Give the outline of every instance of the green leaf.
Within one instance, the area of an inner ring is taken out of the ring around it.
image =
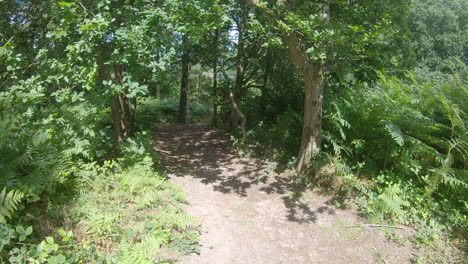
[[[60,255],[54,256],[48,259],[48,263],[51,264],[61,264],[66,262],[66,258],[62,254],[58,254]]]
[[[20,234],[24,234],[25,232],[25,230],[23,226],[16,226],[16,232]]]
[[[25,230],[25,235],[27,236],[31,234],[33,230],[33,228],[34,227],[30,226]]]
[[[55,244],[51,245],[51,247],[54,251],[58,251],[59,247],[59,245],[58,244]]]
[[[46,237],[46,242],[49,244],[54,244],[54,240],[53,237]]]
[[[66,233],[65,230],[61,229],[58,231],[58,232],[60,236],[65,237],[66,237]]]
[[[70,7],[76,5],[76,2],[72,2],[68,3],[68,2],[61,1],[57,3],[59,4],[59,5],[63,7]]]
[[[14,230],[10,228],[3,224],[0,224],[0,251],[2,250],[4,246],[9,244],[11,239],[14,238]]]

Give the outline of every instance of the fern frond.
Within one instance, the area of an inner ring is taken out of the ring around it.
[[[432,169],[432,175],[429,181],[429,187],[426,194],[431,194],[438,188],[439,184],[443,183],[450,187],[459,187],[468,188],[468,185],[466,181],[461,180],[457,178],[457,175],[452,167],[453,161],[453,157],[450,151],[457,145],[452,143],[448,153],[445,158],[441,163],[441,167],[436,169]]]
[[[399,146],[403,146],[404,144],[404,135],[400,128],[394,124],[387,120],[383,120],[381,121],[385,126],[386,130],[392,138]]]
[[[17,190],[12,190],[8,192],[7,193],[6,188],[4,188],[0,193],[0,223],[4,223],[6,222],[6,218],[11,218],[12,214],[17,210],[17,208],[23,197],[23,193]]]
[[[466,125],[463,117],[461,116],[466,116],[466,113],[465,113],[455,104],[443,96],[440,96],[441,99],[440,99],[443,105],[446,112],[446,116],[449,120],[452,126],[453,130],[457,128],[458,128],[462,131],[466,131]]]
[[[456,152],[461,155],[459,156],[465,160],[468,155],[468,151],[467,147],[468,143],[465,141],[457,138],[453,138],[449,140],[448,141],[450,147],[449,148],[450,153],[452,151]]]

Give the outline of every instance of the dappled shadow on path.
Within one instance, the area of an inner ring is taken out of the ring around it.
[[[290,221],[301,223],[316,223],[318,215],[326,213],[330,215],[335,215],[335,210],[328,205],[323,205],[318,207],[313,210],[311,208],[308,204],[305,203],[287,196],[281,198],[288,209],[288,214],[287,219]]]
[[[280,196],[288,211],[287,220],[299,223],[315,223],[318,215],[325,213],[334,214],[333,208],[325,204],[312,207],[288,195],[303,191],[301,187],[292,183],[287,177],[276,175],[268,175],[266,183],[259,183],[260,178],[266,176],[262,170],[265,165],[254,159],[240,158],[232,146],[228,134],[220,130],[210,128],[203,124],[158,123],[155,131],[156,149],[160,154],[162,164],[171,177],[194,177],[204,184],[213,186],[213,190],[225,194],[234,194],[244,198],[261,192],[267,198],[274,195]],[[249,193],[252,189],[257,191]]]

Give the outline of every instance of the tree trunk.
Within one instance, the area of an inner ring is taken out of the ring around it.
[[[297,161],[296,166],[297,173],[301,174],[307,169],[314,154],[319,151],[321,140],[322,114],[323,98],[323,91],[324,77],[322,63],[310,60],[306,51],[306,45],[298,34],[294,32],[289,32],[283,31],[282,35],[291,54],[304,76],[304,90],[305,94],[304,111],[304,120],[301,144]],[[282,20],[282,18],[277,15],[265,5],[259,5],[264,1],[254,0],[241,0],[244,2],[259,9],[263,13],[271,18]],[[328,1],[326,0],[323,3],[323,12],[322,17],[325,23],[330,22],[330,7]],[[289,8],[294,5],[294,1],[289,1],[279,0],[276,4],[285,6]]]
[[[128,99],[129,104],[128,108],[129,106],[129,136],[133,136],[136,130],[136,120],[137,98],[135,97]]]
[[[217,77],[218,49],[218,36],[219,32],[216,28],[214,35],[213,52],[213,58],[214,56],[213,63],[213,69],[212,67],[213,73],[213,118],[212,122],[214,127],[217,127],[218,119],[218,96]]]
[[[116,95],[112,98],[111,107],[112,113],[113,127],[115,139],[116,144],[118,145],[124,142],[125,138],[129,135],[131,130],[129,121],[128,116],[128,106],[127,99],[124,94],[121,93]],[[103,43],[99,41],[96,47],[96,60],[98,68],[97,69],[97,77],[98,85],[102,85],[106,77],[106,71],[104,61],[104,50]],[[124,65],[115,65],[114,68],[115,82],[119,85],[123,84],[123,74]],[[135,106],[136,108],[136,101]]]
[[[265,58],[265,65],[263,79],[263,83],[261,88],[260,107],[260,111],[263,117],[265,116],[266,108],[266,104],[267,94],[266,96],[269,80],[270,82],[270,76],[274,66],[273,59],[273,55],[272,50],[268,47],[267,52]]]
[[[200,64],[200,68],[197,75],[196,85],[195,92],[196,93],[195,96],[196,103],[198,104],[200,103],[201,89],[200,83],[201,81],[201,77],[202,71],[201,66]]]
[[[324,77],[321,62],[312,62],[308,57],[301,39],[294,33],[290,33],[288,34],[284,34],[285,41],[294,59],[304,76],[304,90],[305,94],[304,109],[304,119],[301,143],[296,165],[296,169],[298,173],[302,173],[307,169],[314,154],[319,151],[321,140],[322,114],[323,100],[323,91]]]
[[[125,137],[124,133],[125,127],[125,117],[123,113],[124,111],[121,106],[122,106],[122,100],[121,95],[115,95],[112,99],[111,109],[112,111],[112,116],[114,132],[115,141],[117,145],[119,145],[124,142]]]
[[[97,77],[98,85],[103,85],[103,81],[105,80],[106,71],[104,61],[104,50],[103,46],[102,41],[98,41],[96,48],[96,62],[98,67],[97,70]]]
[[[235,110],[237,115],[241,118],[241,128],[244,140],[245,141],[247,141],[247,133],[246,124],[247,120],[245,116],[241,111],[234,98],[234,96],[232,92],[230,92],[230,99],[234,109]]]
[[[245,73],[244,60],[245,52],[244,33],[245,18],[243,13],[240,18],[240,20],[237,24],[238,32],[238,43],[237,47],[236,68],[236,78],[232,93],[230,95],[231,102],[233,107],[231,114],[231,129],[236,128],[239,124],[238,120],[240,116],[243,122],[246,117],[242,113],[242,117],[239,113],[241,113],[240,106],[241,97],[244,80]]]
[[[118,94],[113,97],[111,106],[115,140],[118,145],[124,142],[125,138],[131,136],[134,125],[133,122],[134,117],[133,112],[137,109],[130,109],[129,100],[125,94],[125,88],[124,91]],[[123,85],[124,69],[124,65],[114,65],[115,81],[117,85]],[[133,106],[136,107],[136,98]]]
[[[115,141],[117,146],[124,142],[127,137],[131,136],[134,124],[133,125],[134,120],[132,120],[132,112],[136,109],[130,109],[129,99],[126,95],[128,92],[128,88],[123,87],[123,82],[125,69],[125,65],[119,64],[114,64],[114,80],[116,84],[122,88],[121,92],[113,96],[111,106],[113,124]],[[113,23],[118,27],[124,22],[124,18],[119,14],[115,14],[115,18]],[[125,0],[119,0],[118,3],[120,9],[125,5]],[[134,1],[130,1],[130,5],[132,5]],[[136,103],[134,105],[136,108]]]
[[[183,53],[182,56],[182,67],[181,88],[180,95],[179,112],[178,121],[181,123],[185,124],[186,122],[187,102],[187,98],[189,82],[189,42],[188,35],[184,34],[182,38]]]
[[[305,94],[304,111],[304,120],[301,144],[297,162],[296,169],[299,174],[307,170],[310,164],[312,157],[319,151],[321,143],[322,118],[323,108],[323,99],[324,77],[323,66],[321,62],[317,61],[313,62],[308,58],[308,54],[304,50],[302,40],[295,35],[290,35],[286,37],[289,48],[298,65],[301,67],[304,75]],[[322,18],[327,25],[330,20],[330,7],[328,1],[324,1],[323,5]]]
[[[157,99],[160,99],[161,80],[161,74],[159,74],[159,78],[156,82],[156,88],[155,95]],[[160,51],[161,50],[157,49],[156,56],[156,58],[159,64],[161,62],[160,59],[161,59],[160,56]]]
[[[323,100],[323,73],[321,63],[315,63],[313,68],[306,73],[304,71],[305,91],[304,114],[304,120],[301,144],[296,167],[297,171],[301,173],[307,169],[314,154],[316,154],[319,150],[321,142],[322,116]]]
[[[156,83],[156,98],[159,99],[160,99],[160,94],[161,82],[158,80]]]

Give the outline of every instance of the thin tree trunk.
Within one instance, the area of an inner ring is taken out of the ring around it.
[[[122,94],[118,94],[113,97],[111,106],[113,123],[115,138],[117,144],[123,143],[125,139],[131,135],[131,124],[129,118],[128,99]]]
[[[247,141],[247,131],[246,126],[247,120],[245,116],[241,111],[234,98],[234,96],[232,92],[230,92],[230,99],[234,109],[235,110],[237,115],[241,118],[241,128],[244,140]]]
[[[105,80],[106,71],[104,61],[104,50],[103,46],[102,41],[98,41],[96,48],[96,62],[98,67],[97,70],[97,77],[98,85],[103,85],[103,81]]]
[[[135,97],[128,99],[129,105],[129,136],[133,136],[136,130],[136,120],[137,98]]]
[[[218,29],[216,29],[214,34],[213,53],[213,58],[214,56],[213,63],[213,114],[213,120],[212,122],[214,127],[217,127],[218,119],[218,96],[217,77],[218,49],[218,33],[219,35]]]
[[[196,97],[195,99],[197,104],[199,104],[200,100],[201,89],[200,84],[201,80],[201,76],[202,72],[201,66],[200,64],[200,68],[197,75],[196,87],[195,89]]]
[[[285,41],[292,55],[304,76],[304,90],[305,94],[304,107],[304,119],[301,143],[296,165],[296,169],[298,173],[302,173],[307,169],[314,154],[319,151],[321,140],[322,114],[323,100],[323,91],[324,77],[321,62],[312,62],[308,57],[301,39],[294,33],[284,34]]]
[[[273,56],[272,52],[270,48],[268,48],[267,51],[265,58],[265,64],[263,80],[263,84],[261,88],[261,92],[262,92],[260,99],[260,110],[263,117],[265,115],[266,107],[267,90],[270,79],[271,72],[273,69],[274,65],[273,60]]]
[[[160,99],[161,80],[159,79],[156,82],[156,91],[155,95],[157,99]],[[160,51],[161,50],[157,49],[156,58],[158,62],[159,64],[160,62]],[[158,77],[160,78],[160,76]]]
[[[183,53],[182,56],[182,67],[181,88],[180,95],[179,112],[178,121],[181,123],[186,123],[187,101],[188,88],[189,84],[189,42],[188,35],[184,34],[182,38]]]
[[[313,68],[306,73],[304,73],[305,87],[304,118],[301,144],[296,167],[297,171],[301,173],[307,169],[314,154],[316,154],[319,150],[321,142],[322,116],[323,100],[323,73],[321,63],[316,63]]]
[[[304,50],[302,40],[295,35],[288,35],[286,38],[286,42],[293,56],[303,72],[304,76],[305,93],[304,112],[304,120],[301,144],[296,166],[297,173],[302,173],[308,169],[312,157],[319,151],[321,143],[322,118],[323,112],[323,99],[324,77],[323,66],[321,62],[317,61],[313,62],[308,58],[308,54]],[[330,22],[330,9],[328,1],[324,1],[323,8],[322,17],[326,24]]]
[[[119,145],[124,142],[124,137],[121,124],[122,124],[122,115],[123,117],[120,101],[120,95],[115,95],[112,99],[111,109],[112,111],[112,116],[114,132],[115,142]]]
[[[244,60],[245,53],[244,32],[245,18],[243,14],[242,14],[239,21],[237,25],[238,31],[238,43],[237,47],[236,68],[236,78],[234,87],[230,97],[232,97],[231,99],[233,110],[231,113],[231,129],[236,128],[239,124],[238,118],[242,116],[238,114],[241,112],[239,107],[241,99],[241,91],[243,86],[245,73]]]
[[[128,93],[128,88],[123,87],[124,83],[123,82],[125,69],[125,65],[119,64],[114,64],[114,75],[115,83],[123,88],[121,92],[113,96],[111,106],[113,124],[116,144],[119,145],[124,142],[126,138],[132,135],[135,126],[134,121],[134,114],[132,113],[136,111],[136,98],[134,104],[133,102],[131,107],[130,104],[129,99],[126,94]],[[124,18],[120,14],[116,14],[114,22],[117,27],[118,27],[124,22]],[[126,4],[124,0],[119,0],[119,8],[122,8]],[[135,1],[130,0],[128,4],[133,5]]]
[[[121,94],[113,96],[112,100],[111,105],[114,135],[117,145],[123,143],[126,136],[127,127],[126,112],[125,107],[126,106],[125,97]],[[96,49],[96,60],[98,68],[97,69],[97,80],[99,85],[103,85],[103,81],[105,80],[106,76],[106,71],[104,61],[104,49],[103,45],[101,41],[98,41]],[[115,65],[114,69],[115,79],[116,83],[122,85],[123,73],[122,68],[116,65]]]
[[[160,99],[160,92],[161,84],[159,80],[156,82],[156,98],[159,99]]]
[[[133,112],[137,109],[131,109],[128,99],[125,94],[125,88],[124,92],[118,94],[113,97],[111,106],[113,123],[115,138],[117,144],[120,144],[124,142],[125,138],[131,136],[134,125],[134,117]],[[119,85],[123,85],[124,69],[124,65],[114,65],[115,82]],[[133,106],[136,107],[136,100]]]

